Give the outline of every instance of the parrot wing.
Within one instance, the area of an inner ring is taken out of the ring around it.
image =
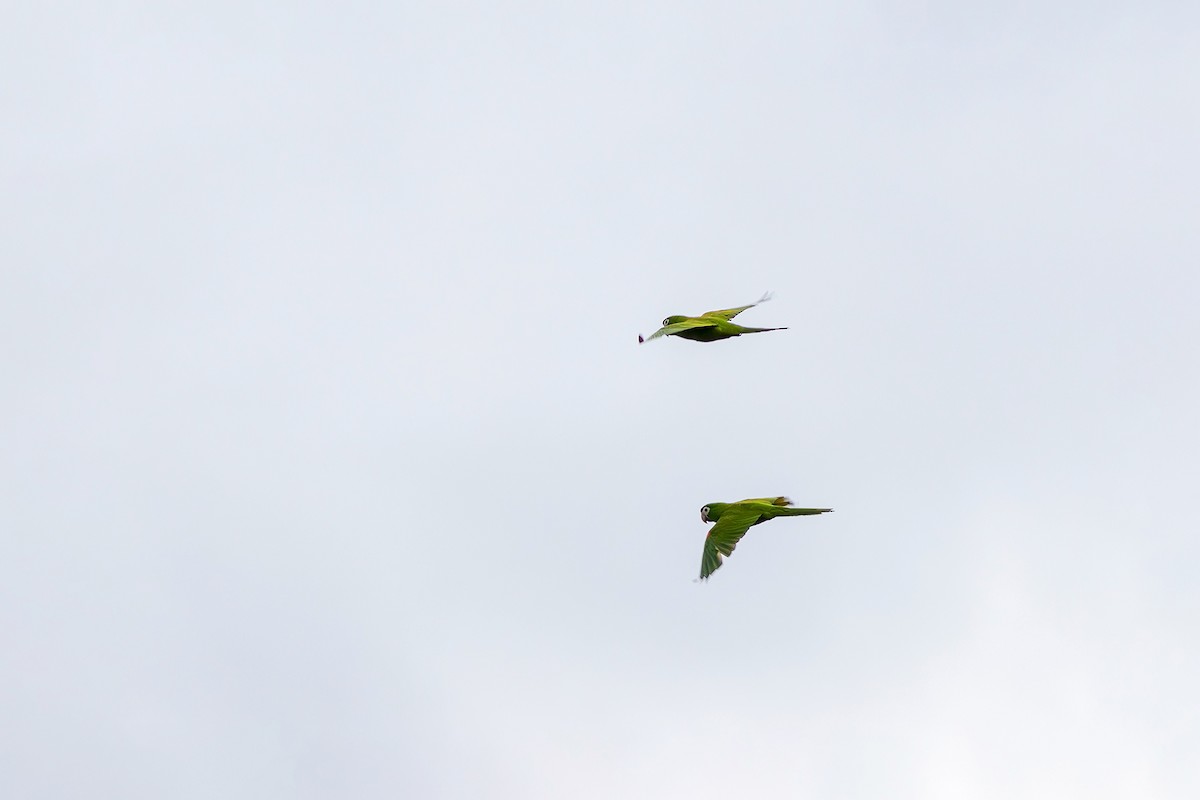
[[[705,580],[722,565],[724,557],[731,555],[737,544],[759,517],[759,513],[751,509],[740,509],[730,506],[721,516],[707,534],[703,549],[700,579]]]
[[[661,328],[653,334],[646,338],[645,341],[649,341],[664,336],[677,334],[685,330],[700,328],[715,327],[717,323],[713,320],[706,320],[699,318],[690,318],[683,321],[672,324]]]
[[[790,499],[781,496],[772,498],[762,498],[742,500],[737,505],[753,505],[760,504],[768,506],[763,511],[766,518],[773,518],[777,516],[793,516],[814,515],[829,512],[833,509],[819,508],[794,508]]]
[[[735,308],[711,311],[706,312],[700,316],[707,317],[718,317],[728,321],[732,319],[742,312],[757,305],[770,300],[772,296],[770,292],[766,292],[759,300],[754,303]]]
[[[793,503],[787,497],[779,496],[778,497],[746,499],[739,502],[744,503],[761,503],[776,506],[789,506]]]

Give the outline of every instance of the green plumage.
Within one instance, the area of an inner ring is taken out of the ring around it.
[[[710,503],[701,508],[702,521],[715,523],[706,536],[703,550],[700,580],[706,580],[722,565],[724,558],[731,555],[737,544],[752,526],[779,516],[814,515],[833,511],[826,508],[796,508],[791,506],[791,501],[785,497],[747,499],[733,503]]]
[[[770,299],[770,293],[766,293],[756,303],[734,308],[706,312],[701,315],[692,317],[679,315],[668,317],[662,321],[664,326],[647,338],[639,337],[639,344],[664,336],[675,336],[695,341],[710,342],[739,336],[744,334],[787,329],[785,328],[763,328],[742,326],[732,322],[733,318],[744,311]]]

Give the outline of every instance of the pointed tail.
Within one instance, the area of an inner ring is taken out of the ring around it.
[[[826,508],[798,508],[784,507],[779,509],[775,512],[777,516],[788,516],[811,515],[815,515],[823,513],[832,512],[834,509]]]

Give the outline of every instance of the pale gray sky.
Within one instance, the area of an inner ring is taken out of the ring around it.
[[[1194,499],[1200,466],[1200,226],[1200,11],[1188,3],[1013,3],[311,4],[28,4],[0,25],[0,271],[0,483],[0,797],[225,798],[1194,798],[1200,791],[1200,554]],[[757,527],[709,584],[697,584],[705,502],[779,493],[838,512]],[[674,340],[636,345],[664,316],[750,302],[768,288],[777,296],[744,320],[791,330],[709,345]]]

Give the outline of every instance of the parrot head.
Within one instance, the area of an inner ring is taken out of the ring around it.
[[[689,317],[678,315],[666,317],[662,323],[662,327],[665,328],[677,323],[687,321]],[[643,343],[647,340],[639,334],[638,338],[639,344]],[[652,336],[651,338],[656,338],[657,336],[662,335],[661,331]]]
[[[720,518],[728,504],[716,502],[707,504],[701,508],[701,518],[703,522],[714,522]]]

